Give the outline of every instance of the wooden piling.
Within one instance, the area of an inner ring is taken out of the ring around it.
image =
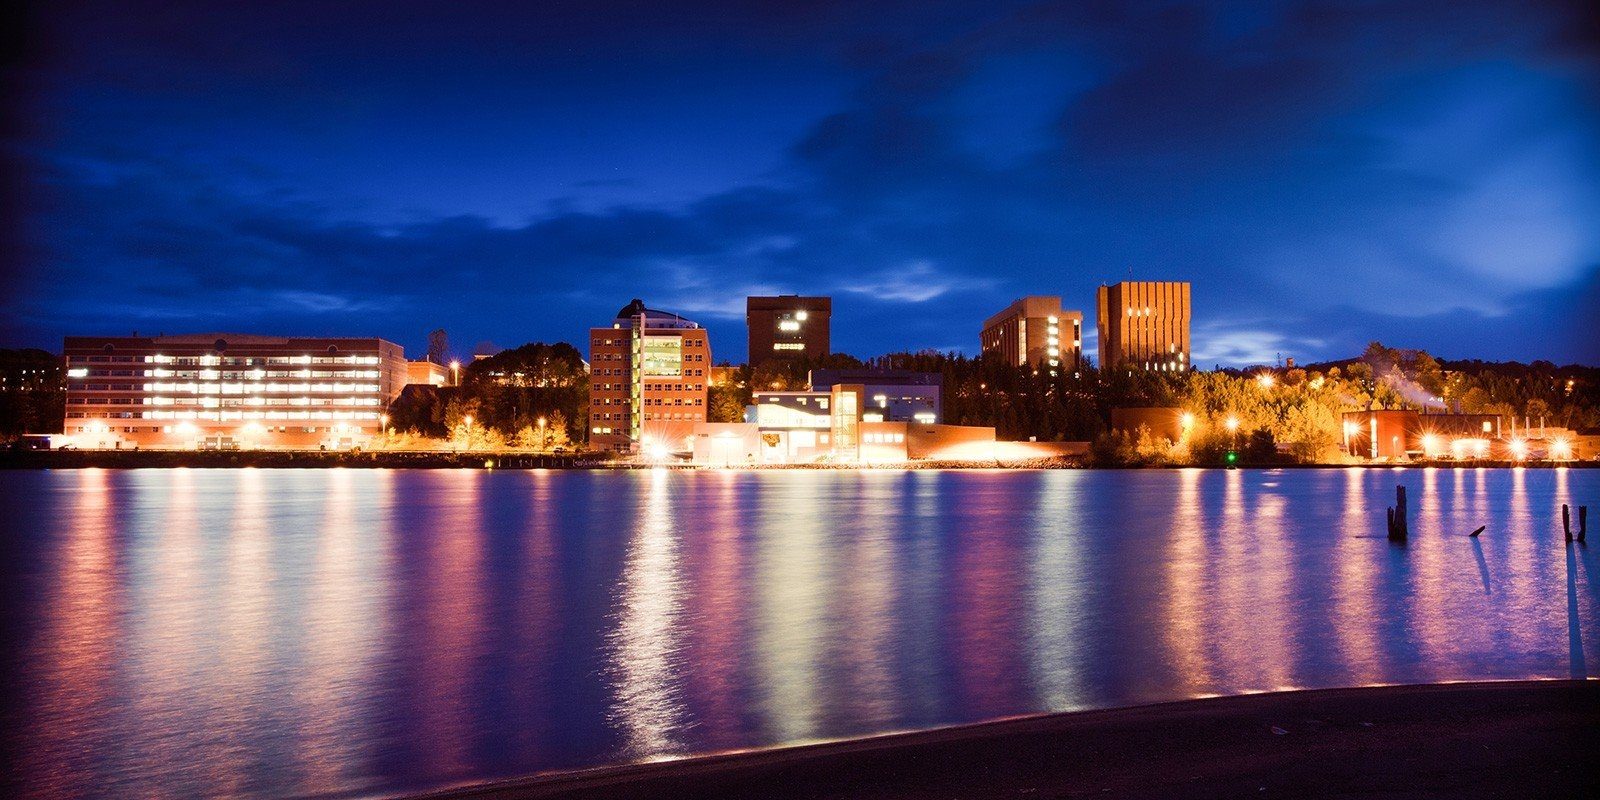
[[[1391,541],[1404,542],[1408,537],[1408,529],[1406,505],[1406,490],[1403,485],[1396,487],[1396,495],[1397,499],[1396,506],[1388,510],[1388,537]]]
[[[1483,525],[1472,531],[1468,536],[1475,538],[1479,536],[1486,528],[1486,525]]]
[[[1565,542],[1573,542],[1573,537],[1570,526],[1570,514],[1568,504],[1562,504],[1562,520]]]
[[[1587,517],[1587,506],[1579,506],[1578,512],[1579,526],[1579,530],[1576,539],[1579,543],[1584,543],[1586,539]]]

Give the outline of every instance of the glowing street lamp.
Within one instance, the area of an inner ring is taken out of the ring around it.
[[[1560,438],[1552,441],[1549,447],[1549,458],[1552,460],[1570,460],[1572,456],[1571,444],[1566,438]]]
[[[1263,389],[1271,389],[1275,383],[1275,379],[1273,375],[1269,373],[1262,373],[1257,378],[1258,385]]]
[[[1528,452],[1528,447],[1526,441],[1520,438],[1512,439],[1510,446],[1512,454],[1517,461],[1525,460]]]
[[[1193,429],[1195,422],[1195,415],[1191,412],[1183,412],[1180,417],[1180,425],[1185,433]]]
[[[547,419],[542,416],[537,419],[537,424],[539,431],[538,441],[540,449],[548,449],[548,439],[546,433]]]
[[[1241,422],[1234,416],[1229,416],[1225,422],[1226,429],[1232,434],[1236,434]]]
[[[460,362],[457,360],[452,360],[449,365],[452,372],[452,386],[460,386],[459,376]]]
[[[390,417],[386,414],[380,414],[380,430],[385,436],[387,433],[387,428]]]

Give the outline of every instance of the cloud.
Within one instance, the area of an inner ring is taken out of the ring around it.
[[[989,285],[988,281],[966,278],[944,274],[927,261],[918,261],[899,268],[881,272],[864,281],[847,282],[837,287],[843,291],[864,295],[880,301],[915,303],[924,303],[954,290],[965,288],[981,288]]]
[[[162,21],[130,21],[103,62],[87,47],[48,99],[91,121],[59,135],[24,134],[6,149],[29,188],[24,219],[0,246],[29,256],[9,277],[0,335],[46,346],[63,334],[125,328],[133,318],[293,332],[381,333],[419,346],[424,332],[443,325],[464,341],[578,340],[633,296],[705,320],[722,357],[741,358],[745,293],[835,293],[835,348],[864,354],[950,343],[951,330],[976,332],[983,318],[1022,294],[1059,294],[1093,326],[1094,286],[1127,277],[1194,281],[1196,361],[1234,363],[1338,357],[1374,338],[1460,349],[1451,356],[1595,358],[1576,329],[1554,325],[1538,307],[1591,291],[1600,249],[1600,132],[1595,47],[1577,34],[1579,11],[1555,4],[1524,8],[1493,3],[1229,4],[1074,2],[938,8],[889,24],[844,4],[803,20],[789,14],[720,15],[713,35],[666,23],[660,38],[615,34],[576,19],[572,41],[642,64],[676,51],[697,70],[734,75],[749,57],[844,52],[836,63],[803,62],[849,88],[765,158],[775,167],[710,189],[662,153],[663,129],[704,138],[761,110],[672,111],[702,102],[677,74],[560,72],[587,108],[658,91],[660,106],[616,108],[635,135],[596,143],[633,171],[570,178],[570,199],[516,204],[517,214],[468,213],[428,197],[458,182],[517,188],[483,144],[417,150],[449,106],[417,105],[408,119],[378,118],[361,97],[404,96],[436,79],[402,69],[384,85],[318,80],[357,44],[296,37],[292,57],[255,43],[248,57],[169,90],[152,78],[226,57],[144,42]],[[290,140],[326,127],[363,157],[407,167],[436,158],[440,185],[423,185],[415,213],[374,215],[366,203],[391,169],[346,167],[324,151],[306,157],[340,176],[335,189],[274,178],[285,173],[186,153],[210,115],[242,114],[259,139]],[[492,95],[491,109],[529,98],[534,118],[549,110],[519,77],[538,72],[521,57],[560,61],[534,24],[501,25],[522,47],[492,37],[484,56],[466,20],[437,21],[439,32],[377,27],[384,40],[420,36],[453,71],[437,79]],[[774,92],[796,80],[787,61],[747,77]],[[736,63],[700,50],[700,34],[741,44]],[[292,124],[237,107],[241,96],[292,110]],[[179,132],[155,133],[166,109],[183,116]],[[362,82],[390,74],[363,61]],[[560,141],[587,141],[574,127]]]

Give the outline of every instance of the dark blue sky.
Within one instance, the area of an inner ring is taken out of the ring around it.
[[[36,5],[24,25],[22,60],[8,64],[6,290],[0,300],[2,342],[56,348],[62,334],[217,330],[386,336],[420,352],[428,329],[444,327],[463,354],[477,342],[574,341],[634,296],[705,322],[718,360],[744,358],[743,299],[748,293],[823,293],[835,297],[835,348],[861,355],[920,348],[975,350],[980,320],[1020,294],[1058,294],[1092,319],[1095,286],[1127,277],[1193,280],[1195,361],[1201,365],[1350,356],[1372,338],[1461,358],[1600,362],[1600,48],[1594,3],[1479,2],[1389,3],[922,2],[895,3],[725,4],[557,2],[509,3],[56,3]]]

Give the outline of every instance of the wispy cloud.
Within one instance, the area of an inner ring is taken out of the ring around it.
[[[947,274],[934,267],[930,261],[916,261],[898,269],[883,270],[872,276],[843,283],[838,288],[843,291],[868,296],[881,301],[916,303],[924,303],[953,291],[988,288],[992,281]]]

